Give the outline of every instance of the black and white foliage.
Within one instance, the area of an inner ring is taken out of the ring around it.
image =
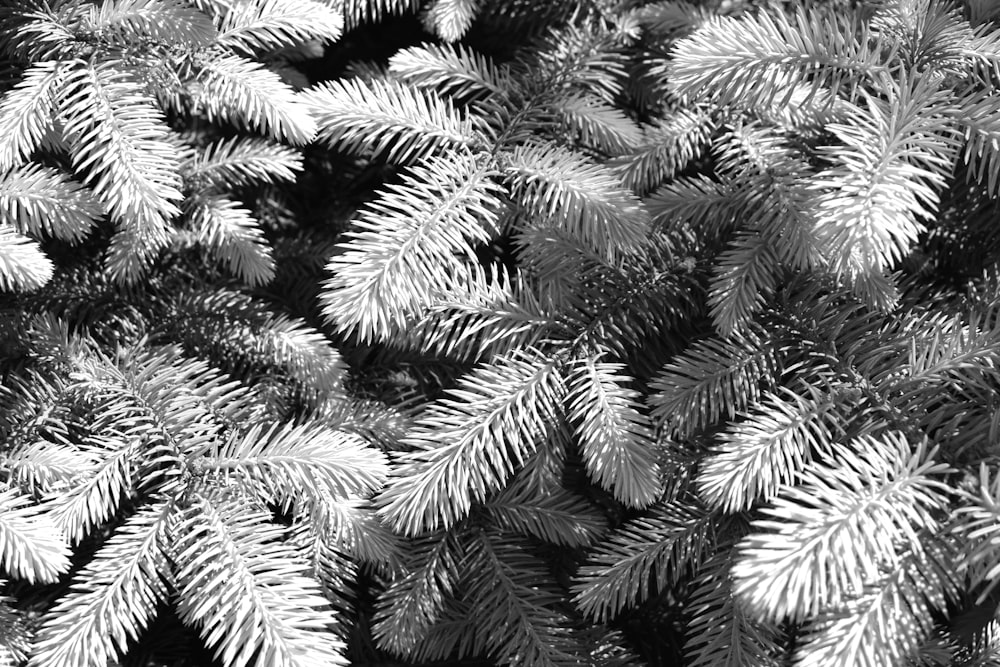
[[[984,0],[665,2],[448,0],[13,0],[0,9],[0,562],[0,663],[50,667],[197,663],[300,667],[355,664],[652,665],[828,667],[992,664],[1000,654],[1000,416],[1000,94],[1000,11]]]

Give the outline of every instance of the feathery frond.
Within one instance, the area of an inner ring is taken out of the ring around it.
[[[314,40],[322,42],[334,42],[340,37],[343,26],[343,16],[330,4],[315,0],[254,0],[249,2],[234,3],[221,19],[216,43],[249,55],[259,52],[271,51]]]
[[[576,435],[581,444],[583,457],[588,472],[597,484],[613,493],[618,500],[629,506],[644,507],[654,502],[662,491],[654,446],[651,424],[639,410],[636,400],[638,393],[622,385],[628,379],[620,375],[623,365],[601,361],[593,356],[579,361],[566,379],[568,392],[567,405],[570,419],[574,424]]]
[[[47,614],[34,644],[30,665],[60,667],[103,666],[125,652],[155,617],[159,607],[168,597],[169,568],[166,553],[168,526],[176,510],[172,503],[160,503],[148,507],[129,518],[101,547],[89,564],[75,574],[73,587]]]
[[[916,653],[933,629],[935,614],[941,613],[954,598],[955,583],[948,558],[956,555],[929,543],[923,548],[909,552],[875,582],[867,586],[826,620],[808,626],[799,651],[801,661],[809,664],[836,667],[854,665],[865,667],[887,664],[902,664]]]
[[[587,147],[598,150],[608,155],[620,155],[629,151],[641,141],[641,131],[638,125],[621,111],[598,97],[587,95],[577,95],[567,99],[556,106],[556,110],[568,130],[579,138],[580,143]]]
[[[793,95],[796,83],[811,75],[815,91],[820,85],[835,90],[843,87],[856,88],[862,83],[882,83],[889,73],[882,60],[882,45],[869,35],[866,26],[843,14],[826,12],[812,7],[798,10],[791,18],[780,12],[762,12],[735,17],[715,17],[690,35],[673,43],[669,83],[672,92],[683,99],[709,95],[720,104],[750,107],[768,106]]]
[[[5,572],[29,582],[53,583],[70,568],[69,549],[57,527],[42,507],[11,488],[0,490],[0,562],[0,566]]]
[[[13,227],[3,224],[0,228],[0,290],[27,290],[36,289],[46,284],[52,277],[54,270],[53,264],[34,240],[17,232]]]
[[[622,188],[612,172],[579,154],[554,145],[539,144],[514,148],[507,158],[508,166],[506,170],[514,199],[528,214],[570,234],[586,247],[609,260],[620,254],[641,249],[648,232],[648,215],[637,199]]]
[[[543,578],[544,564],[521,545],[509,539],[502,539],[487,533],[475,540],[469,550],[469,569],[473,576],[469,584],[469,597],[474,600],[471,612],[482,646],[502,664],[512,665],[521,664],[536,667],[565,667],[580,664],[582,645],[555,609],[559,599],[552,588],[538,585]]]
[[[352,28],[365,23],[376,22],[389,16],[405,14],[416,9],[419,4],[418,0],[344,0],[343,7],[347,27]]]
[[[920,450],[910,455],[908,444],[901,435],[888,432],[878,441],[871,435],[853,441],[854,452],[845,456],[837,467],[817,466],[801,474],[803,481],[798,486],[786,488],[764,512],[769,518],[753,522],[754,532],[737,546],[738,558],[732,569],[735,594],[756,614],[766,620],[801,619],[839,605],[862,594],[865,586],[878,580],[882,568],[898,568],[900,544],[919,550],[918,531],[939,525],[935,515],[943,505],[946,486],[934,477],[947,470],[947,466],[926,459],[926,452]]]
[[[224,261],[235,274],[252,286],[269,283],[274,277],[275,265],[270,248],[258,223],[248,210],[226,197],[211,195],[203,195],[193,200],[189,216],[198,240]]]
[[[59,111],[67,119],[63,133],[69,142],[75,169],[85,173],[95,192],[119,224],[155,235],[179,210],[176,202],[180,201],[177,152],[166,140],[168,131],[161,114],[150,99],[145,98],[140,87],[114,68],[105,65],[96,67],[78,66],[67,71],[63,98],[59,100]]]
[[[455,150],[473,146],[476,141],[469,122],[463,119],[448,101],[426,92],[411,89],[392,79],[374,80],[349,79],[323,83],[303,93],[302,99],[315,116],[319,127],[318,139],[335,149],[356,153],[368,152],[385,155],[392,162],[409,163],[428,156],[437,149],[446,147]]]
[[[684,651],[693,667],[778,667],[780,651],[777,628],[772,624],[753,618],[733,596],[728,551],[707,560],[695,581],[695,587],[688,601],[691,619]]]
[[[259,64],[237,55],[225,54],[201,59],[195,80],[200,88],[193,102],[196,109],[203,112],[212,120],[222,120],[253,129],[275,139],[284,140],[296,145],[306,144],[314,138],[318,127],[304,100],[282,81],[278,75]]]
[[[354,495],[367,496],[380,487],[387,474],[385,456],[352,434],[334,431],[317,424],[256,426],[201,461],[201,470],[227,477],[244,478],[250,487],[257,487],[268,501],[288,506],[300,501],[321,502],[324,497],[342,498]]]
[[[499,489],[534,450],[554,417],[564,390],[555,362],[531,350],[515,352],[479,366],[441,399],[432,404],[417,419],[406,440],[414,450],[396,455],[396,466],[386,488],[378,498],[381,513],[396,530],[409,535],[421,534],[452,525],[469,513],[473,502],[483,502],[488,494]]]
[[[758,230],[738,233],[727,250],[719,256],[710,290],[708,302],[714,323],[721,336],[727,338],[746,327],[751,318],[762,309],[765,301],[776,286],[780,266],[771,241]]]
[[[738,412],[759,399],[761,388],[773,382],[777,376],[779,359],[774,343],[757,332],[724,340],[707,338],[697,342],[665,366],[651,386],[655,393],[649,397],[653,417],[664,421],[670,431],[678,435],[688,435],[722,418],[732,418]]]
[[[667,179],[673,176],[698,155],[708,141],[713,124],[709,115],[700,110],[681,107],[669,111],[666,117],[641,129],[641,135],[635,138],[625,152],[611,162],[625,186],[640,194],[645,194]]]
[[[293,181],[302,167],[302,156],[293,149],[259,138],[236,137],[230,140],[223,139],[206,146],[180,165],[185,181],[220,191],[239,186],[287,181]]]
[[[98,6],[89,7],[81,24],[82,31],[88,31],[125,42],[134,40],[141,35],[169,45],[192,47],[206,47],[217,38],[217,31],[208,16],[179,0],[116,0],[103,2]]]
[[[515,532],[554,544],[576,547],[589,546],[605,527],[605,522],[583,498],[559,487],[546,489],[544,495],[528,485],[518,486],[516,482],[486,503],[485,508],[493,523],[502,530]]]
[[[903,79],[891,92],[889,100],[884,102],[864,93],[864,106],[851,109],[848,123],[827,126],[844,144],[824,149],[836,165],[816,176],[813,187],[822,192],[818,203],[817,235],[830,247],[838,250],[831,262],[838,274],[850,276],[891,269],[907,254],[923,228],[918,218],[932,215],[938,201],[936,188],[942,185],[957,156],[958,144],[954,129],[944,121],[948,118],[950,92],[939,88],[927,78]]]
[[[389,72],[401,80],[455,99],[479,99],[491,95],[504,96],[513,85],[508,67],[494,63],[491,59],[460,44],[444,45],[425,43],[420,45],[399,50],[389,60]]]
[[[336,622],[317,583],[305,576],[307,568],[280,539],[281,530],[269,523],[269,517],[257,508],[245,506],[234,499],[195,496],[172,530],[176,540],[170,553],[177,564],[178,610],[183,621],[196,627],[224,665],[231,667],[250,665],[284,667],[306,667],[312,665],[347,665],[341,641],[323,631]]]
[[[411,552],[411,560],[404,575],[391,583],[377,600],[374,619],[373,634],[381,647],[398,654],[404,654],[413,648],[426,631],[436,622],[442,611],[445,597],[452,593],[457,582],[459,565],[464,558],[464,548],[451,533],[428,535],[416,541]]]
[[[0,173],[22,163],[38,148],[47,132],[52,129],[54,113],[58,95],[61,91],[67,65],[56,61],[43,61],[34,64],[23,75],[16,87],[6,92],[0,104]]]
[[[448,662],[526,667],[975,665],[996,662],[1000,528],[1000,262],[1000,177],[1000,11],[984,0],[683,1],[379,0],[10,0],[0,3],[0,428],[0,562],[0,663],[36,666],[202,664],[206,648],[226,667]]]
[[[712,514],[696,504],[676,501],[654,505],[646,516],[630,521],[614,531],[591,551],[586,564],[580,568],[573,589],[575,605],[587,616],[601,622],[616,616],[626,608],[645,601],[653,592],[669,587],[680,580],[688,566],[699,559],[712,542],[711,524],[714,518]]]
[[[343,332],[353,331],[362,341],[386,338],[395,324],[406,324],[438,301],[447,300],[450,292],[463,291],[464,281],[471,273],[466,263],[475,260],[474,243],[487,243],[496,232],[500,204],[494,169],[482,156],[464,156],[450,159],[438,158],[408,169],[400,186],[390,186],[359,214],[357,222],[360,231],[350,232],[342,253],[334,256],[327,268],[334,276],[326,282],[322,299],[324,314]]]
[[[102,208],[89,190],[54,169],[33,165],[29,165],[9,171],[0,178],[0,221],[14,226],[19,232],[39,235],[44,233],[55,238],[77,242],[83,239],[103,213]]]
[[[432,32],[446,42],[455,42],[461,39],[469,29],[476,16],[481,0],[433,0],[423,16],[424,25]]]
[[[756,402],[755,409],[741,421],[733,424],[721,435],[719,444],[702,462],[697,479],[700,496],[708,505],[730,513],[750,509],[757,501],[770,501],[783,485],[791,484],[797,475],[818,455],[830,456],[831,436],[837,433],[837,394],[822,395],[807,388],[796,391],[781,387],[778,393],[766,393]]]

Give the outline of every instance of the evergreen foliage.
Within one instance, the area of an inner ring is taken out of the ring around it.
[[[213,664],[223,667],[424,664],[548,667],[652,665],[825,667],[994,664],[1000,655],[1000,240],[1000,11],[987,0],[706,1],[332,0],[11,0],[0,11],[0,664],[40,667]]]

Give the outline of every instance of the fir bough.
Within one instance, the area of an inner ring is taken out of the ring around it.
[[[437,662],[553,667],[589,665],[984,665],[998,656],[1000,244],[996,230],[1000,136],[1000,15],[988,1],[888,0],[853,2],[574,2],[326,0],[18,0],[0,9],[0,371],[0,571],[0,661],[42,667],[120,664],[321,665]]]

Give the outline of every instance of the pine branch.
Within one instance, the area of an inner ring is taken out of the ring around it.
[[[49,282],[53,275],[54,266],[35,241],[19,233],[14,228],[0,223],[0,290],[30,290],[39,288]]]
[[[119,226],[120,232],[112,242],[107,265],[115,279],[124,282],[135,280],[153,255],[167,243],[167,222],[180,212],[175,203],[181,199],[178,157],[175,149],[166,140],[169,130],[164,124],[162,115],[144,95],[138,84],[110,65],[104,64],[90,67],[75,67],[67,73],[64,96],[60,101],[60,112],[66,119],[63,133],[69,145],[75,169],[86,174],[86,179]]]
[[[474,100],[490,96],[505,97],[514,85],[509,68],[460,44],[441,45],[432,43],[425,43],[420,45],[399,50],[389,60],[389,72],[404,82],[425,89],[435,91],[440,95],[462,100]]]
[[[429,535],[413,543],[410,563],[404,576],[393,581],[379,597],[374,615],[373,635],[381,648],[403,656],[413,649],[428,630],[440,617],[446,597],[452,595],[459,573],[459,566],[464,557],[464,549],[452,533],[447,532],[442,535]]]
[[[654,502],[662,492],[651,425],[645,415],[638,410],[638,393],[624,385],[629,379],[620,374],[624,369],[624,365],[599,361],[597,356],[579,360],[565,381],[568,389],[567,408],[577,437],[581,445],[584,462],[591,478],[600,486],[611,492],[620,502],[633,507],[644,507]]]
[[[802,483],[783,492],[764,513],[774,519],[759,519],[752,524],[756,531],[737,546],[738,558],[732,570],[735,594],[759,617],[766,620],[797,619],[813,616],[861,594],[865,586],[878,580],[881,569],[898,567],[900,544],[919,549],[917,530],[933,530],[939,525],[935,515],[942,510],[947,487],[934,477],[947,471],[947,466],[933,462],[920,447],[913,455],[904,437],[887,431],[878,441],[871,435],[856,439],[837,467],[817,466],[801,473]]]
[[[298,521],[305,516],[299,512],[287,534],[287,542],[295,551],[296,556],[306,562],[309,566],[306,575],[318,583],[320,591],[329,603],[334,615],[335,624],[327,629],[341,640],[347,640],[351,629],[347,622],[346,615],[352,612],[355,602],[355,587],[360,573],[357,563],[331,543],[323,525],[314,523],[307,518],[302,521]]]
[[[397,450],[410,422],[410,415],[404,405],[398,409],[377,401],[353,398],[346,400],[341,396],[332,393],[323,401],[319,402],[312,414],[313,418],[335,429],[357,434],[384,451]]]
[[[632,10],[629,17],[639,23],[645,32],[659,38],[671,38],[676,39],[701,27],[708,21],[711,15],[709,9],[684,1],[663,0],[645,5]]]
[[[991,471],[985,463],[980,463],[979,484],[976,492],[962,491],[968,504],[958,509],[953,532],[968,542],[968,550],[959,566],[959,571],[971,573],[971,586],[981,589],[977,601],[985,600],[996,587],[1000,578],[1000,562],[996,559],[998,548],[997,536],[1000,531],[1000,475],[990,476],[996,471]]]
[[[327,497],[312,506],[307,513],[302,513],[298,516],[316,532],[326,548],[348,555],[362,562],[373,564],[393,573],[400,571],[405,557],[407,545],[381,522],[370,502],[366,500]]]
[[[497,299],[483,303],[444,302],[427,308],[423,317],[393,336],[393,340],[402,347],[464,361],[478,361],[519,348],[526,348],[539,343],[545,332],[557,326],[555,319],[545,313],[527,286],[513,288],[511,293],[498,295]]]
[[[331,346],[328,337],[298,318],[277,315],[267,317],[259,331],[255,335],[249,351],[262,355],[283,369],[300,383],[308,394],[314,392],[319,399],[341,388],[347,372],[346,366],[339,352]]]
[[[739,124],[728,133],[720,150],[718,169],[723,172],[728,181],[744,183],[732,201],[744,219],[744,234],[757,234],[761,242],[771,247],[772,264],[778,260],[795,270],[822,271],[826,269],[829,250],[821,241],[817,232],[816,195],[810,189],[810,178],[815,171],[800,147],[792,143],[785,132],[756,122]],[[739,238],[738,245],[746,245],[745,241]]]
[[[585,310],[588,305],[584,296],[579,293],[586,284],[585,277],[595,274],[613,273],[616,268],[609,265],[603,257],[584,245],[570,232],[553,227],[546,221],[526,217],[516,237],[519,252],[518,256],[525,280],[531,286],[534,300],[542,306],[544,312],[552,313],[557,329],[564,324],[559,320],[577,310]]]
[[[94,391],[104,399],[95,406],[92,427],[96,444],[109,452],[123,449],[132,451],[125,462],[136,475],[135,484],[149,492],[164,485],[169,489],[169,479],[158,479],[158,475],[172,470],[174,475],[180,472],[180,456],[195,457],[210,451],[218,445],[218,435],[240,421],[261,421],[260,398],[256,393],[200,360],[185,359],[174,347],[149,347],[131,351],[114,361],[97,354],[79,365],[75,373],[78,391]],[[172,460],[160,460],[166,454]]]
[[[996,360],[1000,342],[1000,327],[994,317],[974,311],[966,318],[950,316],[919,318],[915,316],[897,341],[887,341],[887,345],[877,351],[885,365],[873,368],[872,379],[879,383],[885,383],[900,391],[902,400],[915,393],[932,392],[959,382],[974,385],[989,381],[981,377],[992,360]],[[906,358],[902,369],[898,366],[899,358],[890,361],[889,354],[893,347]]]
[[[156,616],[159,607],[168,597],[168,565],[165,553],[166,530],[176,511],[174,503],[160,503],[143,508],[132,516],[102,545],[89,563],[75,574],[72,587],[45,615],[34,643],[30,665],[34,667],[100,667],[122,655]]]
[[[889,5],[879,8],[869,20],[873,31],[890,39],[899,49],[897,56],[911,71],[919,71],[943,75],[964,74],[969,65],[968,47],[973,40],[975,33],[958,8],[939,2],[929,3],[916,12],[901,6]]]
[[[769,238],[757,230],[749,230],[737,234],[729,248],[719,256],[710,288],[708,303],[715,328],[723,338],[728,338],[746,327],[754,315],[763,309],[766,298],[773,292],[780,274],[780,266]]]
[[[15,61],[37,62],[42,61],[56,61],[72,59],[76,37],[73,24],[73,5],[52,7],[47,3],[18,1],[11,4],[10,8],[0,17],[0,28],[5,33],[2,48]]]
[[[737,207],[739,193],[731,184],[717,181],[701,175],[688,178],[679,178],[672,182],[659,188],[648,198],[644,200],[653,224],[669,231],[684,230],[684,224],[697,229],[702,227],[708,233],[718,233],[731,226]]]
[[[546,435],[545,440],[539,444],[535,452],[529,457],[504,491],[494,497],[494,501],[500,501],[509,496],[526,496],[530,498],[548,495],[552,489],[557,489],[554,493],[557,498],[564,482],[564,473],[569,452],[573,445],[569,426],[561,419]]]
[[[471,614],[477,628],[475,636],[486,650],[501,664],[531,667],[565,667],[579,665],[585,649],[567,626],[569,619],[555,610],[561,599],[548,587],[540,585],[548,576],[543,563],[527,551],[523,546],[504,537],[485,534],[474,540],[470,548],[468,567],[472,577],[466,594],[472,605]]]
[[[716,17],[687,37],[673,44],[669,83],[671,92],[681,98],[694,99],[706,97],[718,104],[751,107],[786,105],[798,82],[809,79],[815,85],[837,90],[843,87],[852,92],[868,81],[879,88],[888,79],[889,69],[883,61],[883,47],[854,16],[845,12],[821,12],[818,8],[801,9],[791,18],[780,12],[760,12],[739,17]]]
[[[328,3],[316,0],[254,0],[249,2],[231,4],[221,19],[216,43],[252,57],[253,53],[273,51],[314,40],[325,43],[338,41],[343,28],[343,16]]]
[[[721,436],[719,444],[700,464],[697,482],[700,496],[708,505],[726,512],[737,512],[749,509],[757,502],[771,500],[783,485],[792,483],[798,473],[812,461],[815,454],[828,456],[842,416],[836,408],[843,398],[835,393],[823,395],[807,386],[801,386],[798,393],[781,387],[778,393],[765,393],[744,420],[731,425]]]
[[[906,256],[924,228],[917,218],[932,215],[938,201],[937,189],[944,185],[957,155],[958,141],[954,130],[946,120],[946,104],[952,93],[927,78],[903,78],[891,92],[887,103],[863,92],[865,106],[852,108],[848,123],[828,127],[844,144],[823,149],[836,165],[815,176],[813,187],[824,191],[817,202],[817,234],[832,252],[832,268],[841,276],[865,275],[890,269]]]
[[[341,254],[334,256],[327,268],[333,273],[321,297],[324,314],[344,333],[353,331],[362,341],[388,338],[395,325],[405,325],[430,306],[456,292],[466,292],[464,282],[472,271],[465,262],[476,262],[474,244],[488,242],[497,231],[497,221],[500,205],[494,170],[482,157],[462,156],[434,159],[409,169],[400,186],[391,186],[359,214],[357,222],[360,231],[350,232]]]
[[[314,665],[346,665],[343,643],[324,631],[336,622],[316,582],[306,577],[307,566],[297,558],[292,549],[279,541],[282,530],[269,522],[269,514],[231,499],[196,495],[172,531],[176,540],[171,553],[177,563],[178,613],[185,623],[194,626],[226,667],[242,667],[246,665],[285,667],[310,667]]]
[[[660,375],[650,384],[655,393],[649,397],[653,417],[665,421],[670,431],[681,437],[689,435],[723,418],[732,418],[737,412],[758,401],[762,387],[774,382],[777,376],[779,361],[775,344],[756,332],[730,337],[727,341],[709,338],[699,341],[664,367]]]
[[[491,492],[499,490],[533,451],[548,429],[564,391],[554,361],[535,351],[523,351],[510,354],[479,366],[421,414],[405,440],[414,450],[397,455],[398,466],[393,469],[389,484],[377,499],[381,515],[397,530],[410,536],[453,525],[468,514],[474,501],[482,503]]]
[[[581,144],[609,155],[615,156],[627,153],[640,143],[642,137],[640,127],[622,111],[616,107],[595,96],[584,94],[570,96],[556,104],[555,109],[569,133],[578,137]]]
[[[423,22],[428,31],[436,35],[446,42],[456,42],[462,38],[469,29],[478,12],[481,3],[480,0],[434,0],[427,10],[423,17]]]
[[[645,194],[667,179],[672,177],[700,153],[708,142],[713,125],[711,117],[699,109],[682,107],[669,111],[668,116],[642,128],[641,135],[633,140],[631,149],[610,163],[625,186],[639,194]]]
[[[586,547],[593,543],[597,536],[604,531],[606,523],[603,517],[581,497],[558,486],[548,486],[543,490],[531,488],[531,485],[514,483],[484,505],[491,520],[499,530],[515,532],[553,544],[575,547]]]
[[[2,459],[3,468],[9,472],[11,481],[31,493],[41,496],[70,487],[73,479],[80,474],[80,470],[86,469],[94,464],[94,460],[72,444],[56,444],[43,439],[21,447]]]
[[[779,667],[780,646],[777,628],[771,624],[757,620],[748,614],[733,596],[729,569],[730,565],[729,550],[719,554],[702,565],[694,582],[694,590],[687,602],[690,616],[685,651],[692,667]]]
[[[355,435],[331,430],[315,423],[274,425],[268,427],[257,424],[238,437],[234,438],[218,451],[198,461],[200,472],[227,478],[231,475],[259,491],[266,501],[288,507],[302,502],[321,503],[325,497],[342,498],[358,495],[366,496],[380,488],[388,472],[384,455],[370,447]]]
[[[572,589],[574,604],[588,617],[600,622],[611,619],[627,608],[641,603],[657,592],[673,585],[680,581],[689,565],[698,561],[713,539],[711,532],[715,517],[700,506],[674,501],[667,503],[654,505],[644,517],[631,520],[614,531],[591,551],[586,564],[580,568]]]
[[[624,83],[627,77],[628,61],[623,52],[621,35],[598,27],[599,23],[576,25],[567,12],[565,24],[548,31],[539,49],[529,53],[533,58],[521,60],[527,75],[523,81],[528,93],[541,101],[554,99],[552,94],[562,95],[572,90],[586,90],[610,102],[621,98],[624,94]]]
[[[281,181],[294,181],[298,172],[302,170],[302,157],[298,151],[263,139],[248,137],[235,137],[229,140],[221,139],[206,146],[181,164],[181,171],[186,181],[199,189],[204,188],[222,192],[249,185],[271,184]]]
[[[344,12],[347,28],[351,29],[365,23],[376,23],[389,16],[405,14],[416,9],[420,3],[416,0],[344,0]]]
[[[44,137],[53,127],[57,97],[62,91],[66,68],[65,64],[57,61],[45,61],[34,64],[26,70],[17,86],[6,92],[0,104],[0,174],[27,160],[40,145]]]
[[[12,599],[2,595],[0,599],[0,665],[12,667],[26,663],[30,644],[31,632],[26,614],[11,605]],[[0,587],[4,587],[7,583],[0,578]]]
[[[193,101],[196,110],[205,113],[209,119],[226,121],[262,132],[270,137],[299,145],[310,143],[316,134],[316,124],[304,99],[298,95],[273,72],[256,63],[236,55],[223,54],[200,60],[195,82],[201,86],[201,92]]]
[[[267,284],[274,278],[275,264],[270,247],[257,221],[247,209],[240,207],[238,203],[223,196],[213,195],[202,195],[187,202],[190,221],[199,241],[225,262],[230,270],[251,286]]]
[[[0,221],[13,225],[21,233],[38,235],[45,234],[68,241],[80,242],[104,212],[89,190],[54,169],[32,164],[8,172],[0,178]]]
[[[965,667],[984,667],[1000,663],[1000,622],[993,620],[988,623],[966,644],[951,652],[951,663]]]
[[[59,109],[66,119],[63,133],[70,146],[75,169],[85,172],[95,192],[118,222],[127,227],[148,228],[151,234],[180,212],[174,202],[181,200],[177,152],[166,140],[169,131],[152,100],[146,98],[138,85],[112,66],[105,64],[92,67],[76,67],[67,72],[64,93]]]
[[[193,49],[207,46],[217,38],[217,32],[209,17],[180,0],[113,0],[88,9],[79,28],[81,32],[88,31],[125,43],[135,43],[142,37],[147,37],[166,45],[187,47]]]
[[[612,172],[605,167],[591,162],[583,156],[556,145],[539,144],[515,147],[507,157],[507,175],[515,202],[524,208],[529,216],[546,221],[554,227],[567,232],[597,254],[610,260],[622,254],[642,249],[648,233],[648,216],[638,200],[622,188]]]
[[[960,97],[961,109],[955,113],[955,119],[963,129],[967,140],[964,147],[963,158],[968,166],[967,175],[986,187],[989,196],[995,197],[1000,190],[1000,99],[989,90],[971,93]]]
[[[420,664],[443,661],[474,659],[481,656],[483,643],[478,628],[471,617],[472,607],[465,599],[449,599],[440,617],[423,635],[421,639],[407,654],[407,660]]]
[[[244,293],[229,290],[180,294],[171,310],[167,324],[161,331],[172,340],[179,340],[190,350],[208,351],[215,362],[249,377],[261,364],[272,365],[300,384],[304,397],[317,401],[327,397],[341,387],[346,371],[342,357],[325,336],[299,319],[276,315]]]
[[[463,120],[449,101],[390,79],[364,81],[360,79],[348,79],[321,83],[303,94],[303,101],[314,115],[319,126],[318,139],[334,149],[355,153],[384,154],[389,161],[396,163],[411,163],[428,156],[439,149],[460,150],[464,147],[472,147],[477,141],[468,121]]]
[[[138,420],[137,424],[123,432],[104,433],[92,435],[86,444],[89,465],[82,471],[77,472],[68,488],[56,489],[48,500],[48,514],[73,544],[79,543],[98,526],[111,518],[122,503],[134,494],[135,459],[139,451],[138,442],[151,428],[146,420]],[[118,416],[127,418],[130,406],[106,404],[106,409],[119,411]]]
[[[0,490],[0,565],[7,572],[30,583],[55,583],[61,575],[70,569],[70,550],[58,528],[48,515],[45,509],[11,488]]]
[[[871,667],[888,664],[904,664],[911,659],[933,630],[935,615],[944,612],[954,600],[956,585],[949,560],[957,555],[930,544],[911,552],[901,558],[898,564],[890,568],[875,582],[866,587],[834,613],[809,625],[804,640],[797,648],[795,658],[798,664],[816,665],[822,667]]]

